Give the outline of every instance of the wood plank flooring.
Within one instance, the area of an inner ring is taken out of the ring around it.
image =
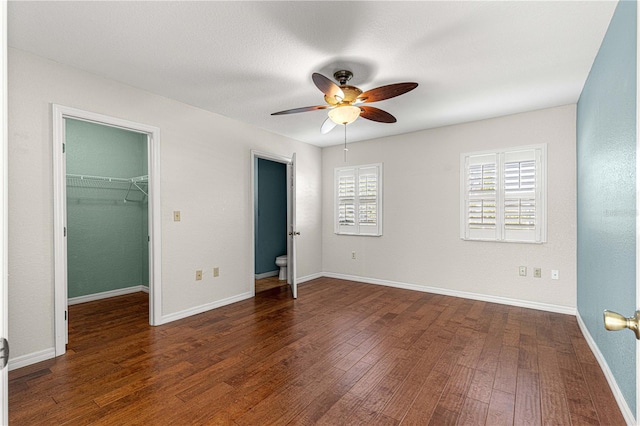
[[[276,275],[272,277],[264,278],[255,280],[255,292],[258,293],[270,290],[277,287],[288,286],[287,281],[280,281]]]
[[[226,425],[543,425],[621,425],[625,423],[600,368],[588,348],[573,316],[326,278],[318,279],[299,287],[299,299],[291,300],[287,285],[260,292],[254,298],[159,327],[147,325],[148,296],[144,293],[70,306],[70,335],[67,355],[10,372],[10,421],[12,425],[56,424],[157,425],[215,424]]]

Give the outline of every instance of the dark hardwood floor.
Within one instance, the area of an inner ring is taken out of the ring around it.
[[[348,425],[542,425],[624,425],[624,421],[602,373],[572,316],[380,286],[323,278],[299,286],[299,299],[291,300],[287,285],[260,292],[254,298],[159,327],[147,326],[147,297],[144,293],[70,306],[70,335],[67,355],[10,372],[10,421],[12,425],[62,424],[149,425],[224,424],[236,425],[303,424]]]
[[[255,280],[255,292],[258,293],[270,290],[274,288],[279,287],[288,286],[287,281],[280,281],[276,275],[272,277],[264,278]]]

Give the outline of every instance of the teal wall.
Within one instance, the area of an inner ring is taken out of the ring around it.
[[[636,166],[636,2],[621,1],[618,5],[577,105],[577,246],[578,312],[610,368],[632,412],[636,411],[635,356],[635,339],[631,331],[608,332],[604,329],[602,314],[605,309],[614,310],[629,316],[635,312],[636,258]]]
[[[280,269],[275,265],[275,258],[287,253],[287,236],[286,211],[287,207],[286,180],[286,168],[285,164],[257,158],[256,177],[256,208],[255,215],[256,219],[255,238],[255,273],[260,274],[276,270]]]
[[[148,285],[147,203],[141,192],[132,193],[130,197],[142,201],[124,202],[127,185],[119,184],[79,184],[67,180],[67,218],[68,298],[76,297],[134,286]],[[66,119],[66,160],[67,174],[74,174],[128,178],[147,174],[147,135],[82,121]]]

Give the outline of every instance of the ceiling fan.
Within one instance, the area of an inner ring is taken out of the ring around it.
[[[324,75],[313,72],[312,77],[314,83],[325,96],[326,105],[313,106],[291,109],[273,113],[270,115],[281,115],[325,109],[329,110],[328,117],[321,126],[321,133],[326,134],[338,124],[346,125],[353,122],[359,117],[382,123],[393,123],[397,121],[394,116],[378,108],[362,104],[386,100],[406,93],[416,88],[418,83],[410,82],[391,84],[375,88],[364,92],[360,88],[346,84],[353,76],[353,72],[346,70],[339,70],[334,73],[334,78],[339,82],[339,86]]]

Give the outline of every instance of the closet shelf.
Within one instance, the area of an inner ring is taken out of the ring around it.
[[[139,190],[144,196],[148,196],[147,188],[148,182],[148,175],[139,176],[128,178],[123,178],[102,176],[98,176],[71,174],[67,174],[66,177],[68,186],[88,188],[121,189],[127,191],[124,200],[125,202],[130,201],[141,201],[128,198],[132,190]]]

